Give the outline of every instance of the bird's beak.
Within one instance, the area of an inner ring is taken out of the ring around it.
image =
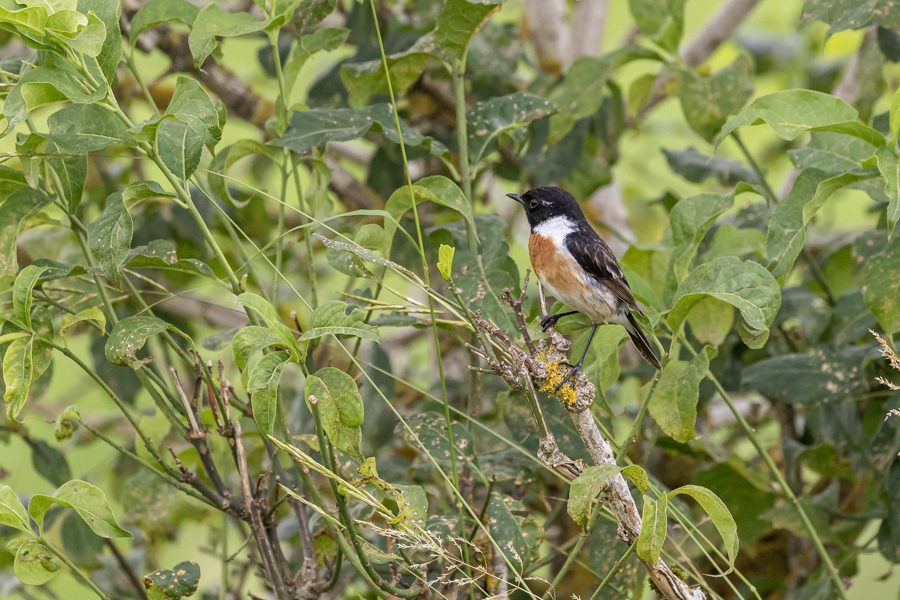
[[[506,195],[512,199],[521,204],[522,204],[522,197],[520,194],[510,193]]]

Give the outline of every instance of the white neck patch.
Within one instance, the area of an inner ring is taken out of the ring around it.
[[[533,233],[553,240],[555,245],[559,246],[562,245],[567,235],[575,231],[576,227],[568,217],[564,216],[557,216],[543,222],[533,229]]]

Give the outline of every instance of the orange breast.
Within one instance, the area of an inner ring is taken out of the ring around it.
[[[577,271],[575,261],[570,256],[557,252],[553,239],[532,233],[529,239],[529,255],[533,269],[544,284],[563,292],[568,292],[580,289],[583,285]]]

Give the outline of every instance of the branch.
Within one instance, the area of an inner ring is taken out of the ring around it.
[[[760,0],[730,0],[713,17],[693,40],[682,50],[681,55],[688,66],[695,67],[701,64],[726,40],[730,38],[759,1]]]
[[[567,457],[560,451],[553,435],[544,422],[537,396],[536,388],[559,400],[568,411],[575,427],[595,465],[616,465],[615,455],[609,442],[602,436],[590,410],[597,388],[580,372],[571,384],[564,385],[559,391],[555,390],[565,371],[560,366],[571,344],[552,328],[547,328],[548,339],[541,340],[532,348],[524,350],[497,326],[486,321],[479,313],[475,313],[475,324],[491,341],[492,348],[469,348],[487,363],[492,372],[502,377],[511,388],[522,391],[529,400],[541,437],[538,459],[572,479],[584,471],[584,465]],[[618,520],[618,536],[630,546],[635,543],[641,533],[641,517],[626,481],[620,474],[608,481],[602,501]],[[702,600],[706,595],[698,588],[691,588],[669,568],[661,558],[655,565],[641,559],[655,585],[668,600]],[[524,323],[524,317],[521,313],[521,302],[513,301],[510,293],[498,297],[508,303],[516,314],[517,323]],[[540,289],[542,315],[547,316],[546,302]]]

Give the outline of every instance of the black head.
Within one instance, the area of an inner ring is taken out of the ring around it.
[[[560,188],[552,186],[533,188],[521,195],[517,194],[507,194],[507,196],[517,201],[524,207],[529,223],[532,228],[549,219],[560,216],[566,216],[577,222],[584,220],[585,218],[581,208],[576,199],[568,192]]]

